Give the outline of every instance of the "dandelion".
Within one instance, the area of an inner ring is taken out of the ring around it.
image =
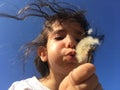
[[[91,62],[92,56],[93,53],[91,52],[94,52],[96,48],[99,44],[99,39],[97,38],[93,38],[92,36],[88,36],[84,38],[78,43],[78,45],[76,47],[76,58],[77,58],[79,63],[82,64],[82,63]]]

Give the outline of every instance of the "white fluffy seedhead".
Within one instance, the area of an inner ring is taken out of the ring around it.
[[[82,64],[83,63],[90,62],[92,61],[88,59],[90,59],[90,52],[91,54],[94,50],[95,52],[96,46],[100,45],[99,44],[99,39],[97,38],[93,38],[92,36],[88,36],[84,38],[78,43],[78,45],[76,47],[76,58],[77,58],[79,63]],[[92,29],[90,29],[89,31],[88,29],[88,34],[91,34],[92,33]],[[92,58],[91,57],[91,59],[92,59]]]

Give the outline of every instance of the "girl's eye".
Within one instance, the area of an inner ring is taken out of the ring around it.
[[[65,38],[61,36],[60,36],[55,37],[56,40],[61,40]]]
[[[87,36],[81,36],[81,37],[74,39],[77,41],[75,42],[80,42],[81,40],[82,39],[86,37]]]
[[[76,42],[78,42],[82,39],[75,39]]]

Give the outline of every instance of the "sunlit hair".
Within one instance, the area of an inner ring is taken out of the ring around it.
[[[83,28],[83,30],[87,31],[89,27],[88,21],[86,19],[85,15],[85,11],[77,8],[75,6],[71,5],[68,3],[62,2],[58,2],[54,0],[50,2],[51,1],[45,0],[37,0],[37,2],[33,3],[32,3],[28,5],[22,9],[18,11],[17,15],[12,15],[0,13],[0,16],[13,18],[19,20],[23,20],[28,17],[31,16],[35,16],[45,19],[45,23],[44,24],[43,29],[40,34],[39,34],[37,38],[35,38],[32,42],[28,43],[23,47],[24,51],[24,55],[27,56],[29,56],[30,53],[34,51],[37,51],[38,48],[46,47],[48,36],[48,31],[51,31],[52,29],[51,25],[57,20],[61,22],[63,22],[65,20],[72,19],[76,22],[80,24],[81,28]],[[41,74],[43,77],[49,74],[49,67],[47,62],[42,62],[39,56],[37,56],[37,53],[34,61],[37,69]]]

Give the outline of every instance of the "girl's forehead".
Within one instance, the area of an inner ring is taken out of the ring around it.
[[[61,21],[56,21],[51,25],[54,33],[54,31],[62,30],[65,30],[67,32],[75,32],[80,33],[84,32],[84,30],[80,25],[80,23],[74,21],[68,20],[67,20],[60,22]]]

